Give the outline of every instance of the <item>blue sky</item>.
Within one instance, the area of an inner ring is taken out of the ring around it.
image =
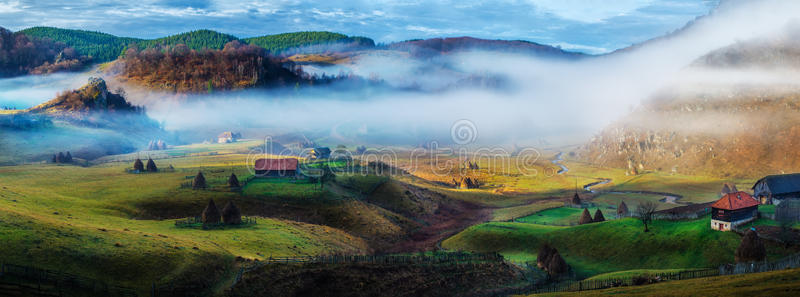
[[[100,31],[123,36],[153,38],[198,29],[210,29],[243,37],[298,31],[323,30],[370,37],[379,42],[388,42],[419,38],[462,36],[497,39],[520,39],[558,46],[568,50],[596,53],[608,52],[667,33],[678,28],[698,16],[707,14],[720,0],[503,0],[495,1],[473,0],[444,0],[440,1],[408,0],[335,1],[331,0],[274,0],[268,1],[254,0],[232,1],[208,0],[191,1],[179,0],[157,1],[145,0],[125,1],[85,0],[56,1],[48,0],[0,0],[0,26],[15,30],[40,25]]]

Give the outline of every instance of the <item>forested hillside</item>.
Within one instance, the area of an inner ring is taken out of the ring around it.
[[[135,44],[138,49],[142,50],[158,46],[169,47],[182,44],[193,50],[211,49],[220,50],[229,42],[237,40],[242,43],[251,44],[262,47],[274,54],[300,49],[313,51],[320,49],[327,49],[330,44],[341,46],[337,49],[348,48],[365,48],[373,47],[374,43],[371,39],[363,37],[351,37],[342,34],[330,32],[303,32],[287,33],[240,39],[234,36],[210,30],[197,30],[155,39],[144,39],[125,37],[120,37],[109,34],[89,31],[46,27],[32,27],[18,32],[37,38],[48,38],[54,41],[63,43],[67,46],[72,47],[81,55],[91,56],[95,62],[106,62],[116,59],[130,47]]]
[[[22,33],[14,33],[4,28],[0,27],[0,77],[14,76],[28,74],[42,74],[65,70],[73,70],[81,68],[86,61],[86,58],[81,56],[73,49],[60,42],[54,42],[50,39],[32,38]]]
[[[244,45],[235,40],[225,44],[222,50],[194,50],[183,44],[139,50],[134,47],[129,48],[122,59],[122,71],[120,78],[155,89],[182,92],[209,92],[259,86],[286,85],[294,84],[300,80],[300,76],[289,69],[283,67],[283,62],[267,53],[263,48],[252,45]]]
[[[92,57],[95,62],[104,62],[116,59],[124,50],[128,44],[144,41],[140,39],[124,37],[119,37],[109,34],[104,33],[80,30],[64,29],[49,27],[33,27],[17,32],[30,36],[40,38],[48,38],[56,42],[60,42],[75,49],[79,54]]]
[[[295,52],[303,48],[308,49],[303,52],[322,50],[333,44],[348,48],[371,48],[375,45],[373,40],[365,37],[350,37],[344,34],[321,31],[314,31],[310,32],[301,32],[287,33],[248,38],[242,41],[262,47],[275,54],[287,52]]]

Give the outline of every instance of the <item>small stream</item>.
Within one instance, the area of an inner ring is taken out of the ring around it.
[[[584,185],[583,188],[584,190],[594,194],[602,193],[603,194],[617,194],[628,195],[632,194],[647,195],[660,195],[664,197],[658,201],[664,203],[678,205],[687,205],[691,203],[678,202],[683,196],[675,194],[659,192],[643,191],[602,191],[594,190],[593,187],[610,183],[612,179],[603,178],[599,181],[595,182]]]
[[[560,175],[565,173],[569,171],[569,168],[565,166],[562,162],[564,161],[563,158],[563,152],[559,152],[555,157],[555,159],[551,161],[553,164],[558,165],[561,169],[556,173]]]

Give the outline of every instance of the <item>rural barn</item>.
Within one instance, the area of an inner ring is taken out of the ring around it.
[[[711,204],[712,211],[711,226],[712,229],[722,231],[728,231],[737,226],[751,221],[757,218],[758,201],[745,192],[736,192],[727,194],[717,201]]]
[[[241,139],[241,134],[239,133],[235,133],[230,131],[226,131],[218,135],[218,143],[229,143],[236,142],[240,137]]]
[[[257,177],[297,177],[299,174],[298,160],[294,158],[285,158],[283,159],[259,159],[255,161],[255,172]]]
[[[761,204],[773,204],[778,205],[782,201],[788,199],[800,199],[800,173],[792,173],[794,174],[773,175],[767,176],[757,181],[752,188],[754,195]]]

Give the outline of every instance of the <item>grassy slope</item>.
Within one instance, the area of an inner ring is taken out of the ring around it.
[[[791,269],[771,272],[695,279],[678,281],[672,281],[651,285],[577,292],[541,294],[532,296],[656,296],[717,296],[721,297],[744,296],[800,296],[800,269]]]
[[[552,243],[576,271],[579,277],[586,277],[609,272],[636,269],[659,269],[712,267],[718,265],[733,262],[734,252],[740,241],[740,237],[736,233],[710,231],[707,217],[699,220],[680,222],[657,221],[652,224],[651,232],[645,233],[640,222],[634,219],[625,219],[572,227],[558,227],[519,223],[490,223],[474,226],[443,242],[442,246],[449,249],[484,252],[496,251],[515,259],[531,261],[535,260],[538,247],[546,241]],[[771,259],[791,252],[782,248],[770,245],[767,249]]]
[[[518,218],[516,222],[539,224],[552,225],[572,225],[577,224],[582,214],[583,208],[561,207],[544,210],[524,217]],[[604,208],[600,207],[602,213],[603,212],[605,220],[615,219],[615,209]],[[593,218],[598,208],[588,208],[590,214]]]
[[[119,280],[126,285],[141,287],[162,277],[173,280],[187,272],[205,274],[209,267],[225,268],[231,265],[233,256],[261,258],[270,256],[310,255],[337,252],[364,252],[367,248],[363,240],[330,227],[262,218],[256,226],[209,231],[175,228],[172,220],[134,219],[152,217],[148,212],[158,210],[187,215],[199,215],[209,198],[214,198],[220,208],[228,199],[236,199],[247,215],[250,206],[258,207],[263,199],[279,201],[307,191],[304,185],[282,185],[283,192],[256,193],[250,198],[229,192],[180,189],[179,185],[202,166],[211,184],[219,187],[231,167],[243,165],[246,155],[222,155],[218,156],[192,157],[168,160],[178,170],[174,172],[134,175],[123,172],[130,163],[109,163],[87,168],[65,165],[35,165],[0,167],[0,235],[6,244],[0,245],[0,260],[29,264],[52,269],[66,269],[76,273],[108,280]],[[158,160],[157,165],[166,168],[167,160]],[[227,170],[219,173],[210,173],[216,168]],[[147,205],[153,209],[142,209],[141,205]],[[100,262],[102,266],[86,265]]]

